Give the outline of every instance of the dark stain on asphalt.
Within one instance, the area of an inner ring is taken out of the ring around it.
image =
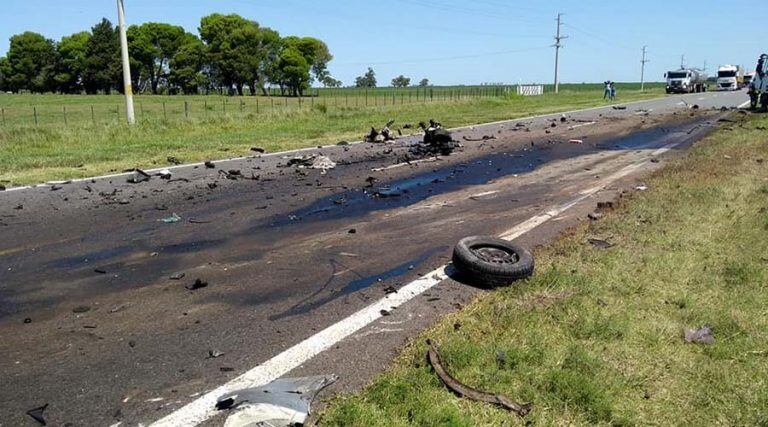
[[[357,275],[358,279],[349,282],[339,289],[326,296],[317,299],[318,296],[329,287],[337,276],[338,271],[338,267],[346,267],[333,259],[331,263],[332,269],[330,277],[316,292],[284,312],[276,315],[270,316],[269,320],[278,320],[290,317],[309,313],[314,310],[339,298],[345,297],[370,287],[378,283],[382,283],[405,275],[421,265],[431,257],[438,253],[447,251],[449,248],[445,246],[441,246],[429,250],[420,255],[393,268],[383,272],[367,276],[363,276],[351,269],[348,269],[351,273]]]

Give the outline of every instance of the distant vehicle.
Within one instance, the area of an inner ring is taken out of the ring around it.
[[[753,70],[752,72],[749,72],[744,75],[744,86],[749,86],[753,79],[756,74]]]
[[[667,79],[666,90],[667,94],[674,93],[692,93],[707,92],[707,76],[703,71],[696,69],[680,69],[680,70],[665,72],[665,78]]]
[[[718,68],[717,83],[716,87],[718,91],[730,91],[741,90],[744,86],[744,71],[741,66],[725,65]]]

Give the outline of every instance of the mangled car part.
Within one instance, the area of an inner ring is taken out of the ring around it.
[[[429,346],[427,356],[429,362],[442,382],[452,391],[461,397],[467,398],[475,401],[488,403],[500,406],[508,410],[516,413],[522,417],[526,416],[531,410],[534,404],[521,404],[510,399],[503,395],[496,395],[480,391],[463,384],[454,378],[447,372],[442,363],[438,352],[435,346],[432,342],[428,342]]]
[[[233,409],[235,411],[226,419],[225,427],[265,426],[275,427],[303,425],[310,412],[310,406],[312,401],[321,390],[337,381],[338,377],[331,375],[300,378],[291,378],[279,379],[263,386],[237,391],[219,398],[216,405],[217,410]]]
[[[128,183],[132,183],[135,184],[145,182],[150,180],[151,176],[151,175],[144,171],[140,169],[135,169],[133,173],[127,180]]]
[[[462,275],[468,281],[478,285],[491,287],[507,285],[517,280],[523,279],[532,275],[535,269],[533,256],[530,251],[508,241],[492,237],[475,236],[462,239],[454,249],[452,261],[454,266]]]
[[[332,161],[329,157],[322,155],[311,155],[307,156],[298,156],[288,159],[286,166],[289,167],[295,166],[299,168],[316,169],[325,171],[336,167],[336,163]]]
[[[424,132],[424,136],[422,144],[417,145],[410,151],[414,154],[422,156],[438,154],[448,156],[459,146],[457,142],[453,140],[452,134],[439,123],[431,119],[428,126],[425,122],[420,122],[419,126]]]
[[[371,127],[371,131],[363,137],[363,141],[370,143],[382,143],[390,141],[394,141],[396,139],[392,132],[390,128],[395,122],[392,118],[392,120],[388,121],[384,127],[379,131],[375,127]]]

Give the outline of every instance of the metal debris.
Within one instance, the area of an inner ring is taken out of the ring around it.
[[[195,290],[207,287],[208,286],[208,282],[206,282],[198,278],[194,281],[196,282],[186,285],[185,284],[185,288],[189,290]]]
[[[29,410],[25,413],[43,426],[48,425],[44,417],[44,412],[49,405],[46,403],[45,405]]]
[[[150,180],[151,176],[147,173],[140,169],[135,169],[133,174],[126,180],[128,181],[126,182],[135,184],[145,182]]]
[[[279,379],[260,387],[241,390],[219,398],[215,406],[219,410],[236,409],[224,422],[225,427],[266,426],[273,427],[285,427],[299,425],[303,425],[309,415],[311,403],[320,391],[338,379],[335,375],[300,378],[291,378]]]
[[[615,245],[607,241],[600,239],[591,238],[587,240],[590,244],[596,248],[601,249],[607,249],[611,248]]]
[[[173,213],[171,216],[165,217],[158,220],[160,222],[162,222],[168,224],[180,222],[182,218],[177,214]]]
[[[379,132],[375,127],[371,127],[371,131],[363,138],[364,142],[375,143],[382,143],[392,141],[396,139],[389,128],[395,123],[394,119],[391,119]]]
[[[524,405],[514,401],[503,395],[496,395],[480,391],[472,388],[461,383],[450,375],[443,366],[439,356],[438,352],[433,343],[429,342],[428,357],[429,362],[442,382],[452,391],[461,397],[467,398],[473,400],[497,405],[516,413],[522,417],[526,416],[531,410],[533,405],[530,403]]]
[[[170,180],[172,176],[171,170],[165,169],[160,171],[157,174],[161,179]]]

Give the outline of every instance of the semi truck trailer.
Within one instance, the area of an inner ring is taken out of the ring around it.
[[[696,69],[679,69],[681,70],[670,71],[664,74],[667,80],[666,87],[666,93],[693,93],[706,92],[707,88],[707,76],[703,71]]]

